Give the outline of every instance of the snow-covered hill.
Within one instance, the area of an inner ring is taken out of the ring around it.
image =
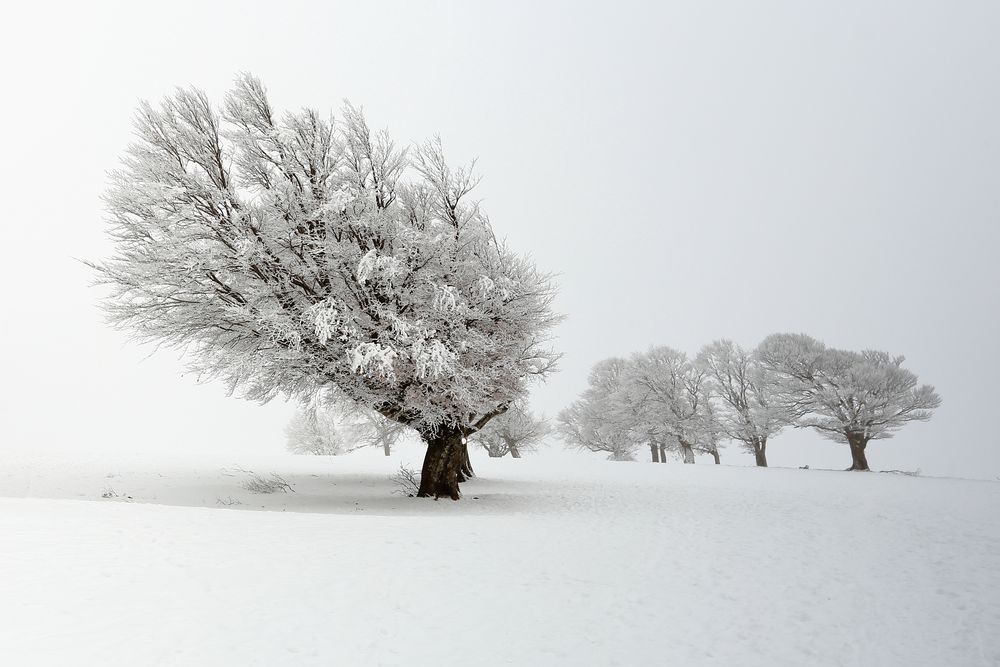
[[[0,650],[9,665],[582,665],[993,665],[1000,663],[1000,483],[830,471],[613,463],[566,456],[474,461],[481,477],[465,485],[462,502],[421,500],[396,495],[389,477],[402,461],[418,467],[419,451],[407,449],[388,460],[370,451],[333,459],[281,456],[264,459],[138,462],[127,457],[13,457],[0,466]],[[250,471],[283,475],[296,492],[257,496],[240,487]]]

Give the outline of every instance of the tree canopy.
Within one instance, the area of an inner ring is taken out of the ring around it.
[[[130,147],[106,197],[116,253],[106,262],[94,265],[113,292],[105,304],[112,321],[140,339],[182,348],[203,377],[224,379],[231,391],[263,402],[279,394],[304,399],[330,388],[392,420],[416,429],[437,453],[422,495],[459,495],[452,470],[466,435],[477,431],[524,393],[528,382],[552,372],[558,356],[548,345],[549,332],[559,318],[553,311],[554,281],[530,261],[512,251],[495,234],[487,216],[469,196],[477,182],[471,167],[451,168],[437,139],[403,150],[384,132],[371,132],[360,110],[346,103],[339,121],[311,109],[277,114],[258,79],[243,74],[217,110],[201,90],[179,90],[157,107],[143,102],[136,117],[137,142]]]

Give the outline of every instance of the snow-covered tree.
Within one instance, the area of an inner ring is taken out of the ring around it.
[[[694,463],[696,451],[711,454],[716,462],[720,461],[718,448],[721,432],[709,399],[707,375],[701,367],[691,362],[685,354],[667,347],[656,347],[644,353],[633,354],[629,359],[611,358],[597,363],[589,376],[589,385],[580,398],[559,415],[559,432],[568,443],[583,449],[608,452],[613,460],[633,460],[637,448],[642,445],[649,446],[653,462],[666,462],[667,451],[677,451],[685,463]]]
[[[869,470],[865,448],[871,440],[888,438],[910,421],[927,421],[942,401],[931,385],[918,385],[918,376],[901,366],[905,358],[878,351],[857,352],[828,348],[819,341],[803,334],[775,334],[764,340],[757,351],[758,357],[767,368],[781,376],[783,400],[787,408],[797,416],[796,426],[813,428],[826,437],[849,445],[852,457],[851,470]]]
[[[679,448],[684,463],[694,463],[696,451],[711,453],[718,463],[718,426],[709,399],[707,374],[703,368],[691,362],[685,354],[668,347],[656,347],[646,352],[633,355],[627,366],[622,399],[636,415],[633,428],[662,445]]]
[[[459,498],[459,474],[466,457],[466,440],[525,393],[528,382],[552,372],[558,356],[548,348],[549,332],[559,318],[550,307],[555,289],[550,277],[500,242],[479,205],[468,198],[477,181],[469,168],[451,168],[437,140],[408,151],[398,148],[385,132],[371,132],[359,110],[348,104],[339,123],[311,109],[277,115],[258,79],[243,75],[217,111],[201,90],[180,90],[156,108],[144,102],[136,118],[138,141],[130,148],[107,196],[116,254],[96,269],[113,291],[105,306],[113,322],[143,339],[181,348],[204,378],[219,378],[244,397],[265,401],[279,394],[305,399],[328,387],[392,420],[415,429],[427,444],[419,495]]]
[[[345,450],[333,416],[330,412],[312,406],[298,409],[285,428],[288,450],[295,454],[330,455],[339,455]]]
[[[778,396],[779,383],[777,375],[760,363],[753,353],[728,340],[722,339],[706,345],[698,355],[697,362],[709,375],[711,392],[718,404],[717,415],[719,427],[725,436],[742,444],[755,458],[757,466],[767,467],[766,450],[768,440],[779,432],[789,423],[790,417],[783,408]]]
[[[712,456],[713,462],[717,465],[721,464],[720,446],[722,445],[724,439],[725,433],[721,426],[716,410],[712,405],[710,393],[708,396],[709,400],[706,407],[706,411],[704,425],[704,435],[695,446],[695,450]]]
[[[620,393],[627,365],[626,360],[619,358],[609,358],[595,364],[588,378],[588,387],[579,398],[557,416],[557,430],[564,441],[572,447],[595,452],[607,452],[610,460],[621,461],[634,460],[638,443],[634,438],[633,425],[619,418]]]
[[[533,415],[524,401],[518,401],[510,407],[506,413],[494,419],[483,429],[475,435],[475,441],[493,458],[503,457],[509,453],[513,458],[521,458],[522,454],[532,452],[550,432],[551,428],[547,420]]]

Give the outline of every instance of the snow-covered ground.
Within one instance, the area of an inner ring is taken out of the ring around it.
[[[295,457],[156,459],[123,455],[10,455],[0,467],[0,661],[4,665],[409,665],[997,665],[1000,659],[1000,483],[812,470],[610,463],[579,456],[542,455],[518,460],[474,459],[480,478],[466,484],[461,502],[414,499],[395,494],[389,478],[403,460],[418,468],[419,450],[406,449],[389,459],[368,451],[337,458]],[[257,496],[240,488],[249,471],[281,474],[296,492]]]

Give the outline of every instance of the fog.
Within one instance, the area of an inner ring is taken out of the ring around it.
[[[806,332],[834,347],[882,349],[907,356],[907,364],[945,400],[933,419],[868,447],[872,467],[987,478],[1000,477],[1000,441],[993,426],[1000,368],[1000,270],[996,261],[1000,207],[1000,5],[991,2],[901,3],[495,3],[485,8],[466,3],[169,3],[146,9],[134,3],[96,3],[59,9],[22,4],[8,10],[0,41],[4,93],[0,116],[4,130],[2,304],[1,450],[281,451],[291,405],[244,402],[186,373],[180,353],[135,345],[103,323],[92,273],[79,259],[98,260],[110,254],[101,195],[131,136],[131,118],[139,99],[157,100],[179,85],[197,85],[218,101],[239,71],[261,76],[276,108],[338,108],[344,98],[364,106],[370,122],[406,144],[439,133],[453,162],[479,157],[480,197],[499,234],[559,277],[561,372],[532,393],[533,407],[553,416],[579,394],[594,361],[663,344],[695,354],[702,344],[726,336],[748,347],[777,331]],[[847,448],[798,430],[778,436],[768,453],[774,465],[848,466]],[[753,463],[732,446],[722,452],[723,463]]]

